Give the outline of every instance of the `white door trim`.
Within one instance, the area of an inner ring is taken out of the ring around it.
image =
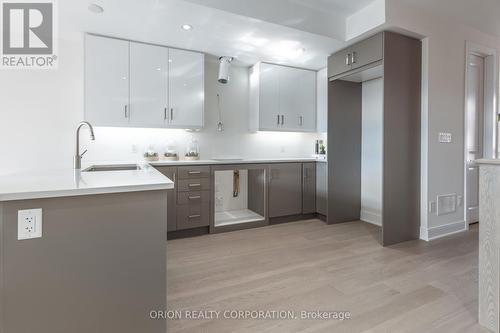
[[[464,104],[464,139],[463,143],[464,159],[463,178],[464,176],[464,195],[463,199],[464,215],[464,220],[467,220],[467,163],[468,153],[467,144],[468,122],[468,106],[467,99],[468,95],[469,67],[469,55],[473,54],[485,58],[484,67],[484,115],[483,148],[483,156],[486,158],[496,158],[498,154],[497,151],[497,138],[498,134],[496,120],[498,109],[497,101],[498,97],[498,61],[497,52],[495,49],[483,46],[470,41],[466,41],[465,64],[465,79],[464,83],[465,87]],[[466,223],[467,231],[469,228],[468,223]]]

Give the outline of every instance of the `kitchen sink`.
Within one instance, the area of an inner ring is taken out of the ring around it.
[[[135,164],[124,164],[120,165],[94,165],[83,170],[81,171],[86,172],[92,172],[111,171],[125,171],[140,170],[142,169],[139,165]]]

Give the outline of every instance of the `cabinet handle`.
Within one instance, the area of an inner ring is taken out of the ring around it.
[[[174,111],[172,107],[170,110],[170,120],[173,121],[173,113]]]
[[[352,52],[351,59],[351,64],[355,64],[357,62],[356,58],[357,54],[356,52]]]
[[[197,195],[199,196],[189,196],[188,199],[191,200],[196,200],[201,199],[201,196]]]
[[[277,115],[277,126],[281,125],[280,124],[280,115]]]
[[[299,126],[303,126],[303,116],[299,116]]]
[[[190,215],[189,214],[188,219],[192,219],[201,217],[201,215],[200,214],[196,214],[194,215]]]
[[[201,174],[201,171],[188,171],[189,176],[190,175],[197,174]]]
[[[345,63],[346,65],[350,65],[351,52],[350,54],[349,52],[346,56]]]
[[[124,112],[125,118],[128,118],[128,107],[126,104],[124,107]]]
[[[164,111],[164,120],[167,120],[167,109],[165,106]]]
[[[202,185],[199,183],[195,183],[197,184],[188,184],[188,187],[199,187]]]
[[[284,123],[284,115],[281,115],[281,124],[283,127]]]

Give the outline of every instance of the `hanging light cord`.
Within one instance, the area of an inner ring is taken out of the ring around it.
[[[217,125],[217,129],[220,133],[221,132],[224,130],[224,126],[222,120],[222,113],[220,100],[220,96],[221,95],[217,94],[218,111],[219,119]]]

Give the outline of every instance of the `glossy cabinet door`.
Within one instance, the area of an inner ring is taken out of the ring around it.
[[[258,112],[259,124],[259,130],[278,130],[281,128],[280,105],[280,67],[265,63],[261,63],[258,68],[260,77],[259,93],[259,109],[255,111]]]
[[[302,214],[312,214],[316,213],[316,162],[310,163],[302,163],[302,176],[303,180],[302,193]]]
[[[352,46],[351,54],[352,53],[351,60],[352,66],[351,64],[352,69],[356,69],[367,65],[383,59],[383,33],[379,33],[362,41]]]
[[[167,118],[167,127],[176,128],[202,128],[204,124],[204,55],[201,53],[175,49],[169,49],[169,108]]]
[[[85,40],[85,119],[96,126],[128,126],[130,114],[129,105],[129,42],[121,40],[86,34]]]
[[[130,42],[130,125],[140,127],[164,127],[167,121],[168,109],[168,48],[164,47],[140,43]]]
[[[350,58],[351,56],[351,49],[347,48],[336,53],[332,55],[328,58],[328,77],[333,77],[351,70]]]
[[[259,101],[257,110],[252,108],[250,112],[257,112],[258,124],[257,130],[286,131],[295,132],[314,132],[316,129],[316,72],[307,70],[273,64],[262,63],[253,68],[260,71],[259,80],[258,93],[252,93],[251,96],[258,96]]]
[[[310,132],[316,132],[316,77],[317,73],[313,71],[307,70],[297,69],[297,74],[298,78],[297,80],[298,88],[296,88],[298,96],[297,110],[295,116],[295,120],[299,131]]]
[[[270,218],[302,214],[302,163],[276,163],[269,166],[270,177],[269,184],[269,201],[268,208]]]

